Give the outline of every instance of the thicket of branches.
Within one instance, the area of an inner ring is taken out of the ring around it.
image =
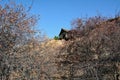
[[[71,41],[71,40],[66,43],[67,45],[63,48],[60,50],[60,54],[58,56],[58,65],[59,73],[61,73],[61,78],[63,79],[67,79],[71,80],[75,79],[84,80],[82,79],[89,80],[119,80],[120,78],[120,17],[117,17],[113,19],[109,19],[101,17],[94,17],[90,18],[85,21],[81,20],[83,19],[78,19],[73,22],[73,27],[75,27],[71,30],[75,30],[78,34],[74,33],[70,34],[74,37],[74,40]],[[66,55],[61,53],[65,53],[66,51]],[[81,36],[78,35],[81,34]]]
[[[36,34],[35,35],[34,27],[37,21],[37,19],[36,15],[30,15],[28,11],[27,13],[26,7],[25,9],[21,4],[10,3],[3,5],[0,5],[0,80],[13,80],[17,78],[11,78],[14,77],[15,77],[16,74],[20,79],[24,79],[28,77],[26,76],[28,68],[26,68],[31,61],[28,61],[29,63],[27,64],[27,60],[24,59],[31,59],[29,58],[31,57],[27,54],[30,53],[30,46],[36,43],[38,44],[36,39],[34,38]],[[11,77],[11,74],[13,74],[13,76]],[[30,57],[28,58],[27,58],[28,56]],[[25,62],[26,64],[24,64]]]

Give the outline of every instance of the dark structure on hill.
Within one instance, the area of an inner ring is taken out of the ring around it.
[[[67,30],[62,28],[59,35],[59,39],[62,40],[63,39],[67,41],[68,40],[75,40],[76,38],[80,38],[82,36],[82,32],[78,30]]]
[[[68,40],[68,36],[69,30],[64,29],[62,28],[59,34],[59,38],[60,40],[63,39]]]
[[[59,35],[59,39],[62,40],[60,39],[69,40],[73,40],[77,38],[81,37],[81,32],[77,30],[67,30],[62,28]]]

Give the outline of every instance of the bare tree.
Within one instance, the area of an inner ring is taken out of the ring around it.
[[[17,49],[16,49],[19,45],[19,47],[24,45],[25,44],[34,37],[34,32],[33,28],[37,21],[37,19],[35,15],[30,15],[26,10],[20,3],[19,5],[13,4],[6,4],[3,6],[4,5],[0,5],[0,73],[1,71],[0,76],[1,80],[8,80],[11,70],[13,67],[11,68],[12,64],[13,65],[11,61],[14,55],[13,53],[16,53],[17,55]]]

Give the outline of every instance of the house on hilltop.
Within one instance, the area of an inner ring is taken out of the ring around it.
[[[81,32],[76,30],[67,30],[62,28],[59,34],[59,39],[62,40],[62,39],[67,40],[73,40],[77,38],[81,37]]]
[[[68,40],[68,32],[70,31],[62,28],[59,34],[59,38],[60,40],[63,39]]]

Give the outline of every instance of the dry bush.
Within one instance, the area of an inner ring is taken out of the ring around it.
[[[119,52],[120,44],[120,26],[119,21],[120,23],[120,18],[118,17],[119,18],[109,19],[95,18],[91,18],[86,21],[87,22],[82,23],[80,22],[82,21],[76,21],[77,27],[75,26],[74,30],[82,32],[84,33],[82,37],[78,37],[72,41],[67,42],[69,43],[69,44],[63,48],[62,48],[58,57],[58,68],[62,79],[69,79],[71,80],[76,79],[83,80],[81,79],[90,80],[104,80],[102,79],[109,80],[119,80],[120,70],[120,50]],[[84,26],[84,28],[82,28],[81,30],[81,25]],[[66,52],[65,54],[61,54],[61,53]],[[82,24],[80,25],[79,26],[79,22]],[[76,34],[73,35],[76,36]],[[79,30],[78,29],[79,27]]]
[[[9,56],[9,60],[6,62],[10,63],[9,67],[10,71],[9,76],[6,77],[10,80],[17,80],[15,79],[19,80],[23,79],[28,80],[50,80],[54,78],[55,77],[59,77],[58,73],[56,72],[58,72],[56,64],[56,61],[55,61],[61,47],[64,46],[63,43],[65,41],[57,40],[47,40],[41,43],[42,42],[37,42],[37,40],[34,40],[27,42],[27,44],[23,46],[16,48],[14,52]],[[6,78],[3,78],[3,80],[6,80]]]
[[[0,9],[0,80],[50,80],[51,78],[52,77],[57,76],[57,70],[55,62],[56,54],[59,53],[60,46],[63,46],[62,41],[57,40],[53,40],[45,39],[47,37],[43,36],[37,34],[39,33],[36,34],[36,32],[33,27],[36,23],[37,19],[36,16],[32,15],[30,15],[22,5],[10,4],[6,4],[5,6],[1,6]],[[39,36],[37,38],[36,35],[38,35]]]
[[[20,72],[20,71],[16,69],[22,69],[21,65],[25,65],[23,64],[19,64],[20,59],[22,62],[22,58],[19,58],[18,60],[18,56],[21,57],[18,55],[21,55],[25,57],[25,54],[23,53],[28,53],[28,49],[24,49],[26,47],[24,47],[32,38],[33,36],[34,38],[34,32],[33,28],[36,23],[37,19],[35,15],[30,15],[29,12],[27,12],[25,8],[20,4],[21,5],[11,4],[7,4],[3,5],[0,5],[0,79],[3,80],[9,80],[12,72]],[[21,48],[25,50],[21,50],[24,51],[19,53],[19,51],[22,49]],[[19,76],[22,74],[17,75],[17,73],[15,73],[15,75]],[[23,60],[24,62],[24,59]]]

